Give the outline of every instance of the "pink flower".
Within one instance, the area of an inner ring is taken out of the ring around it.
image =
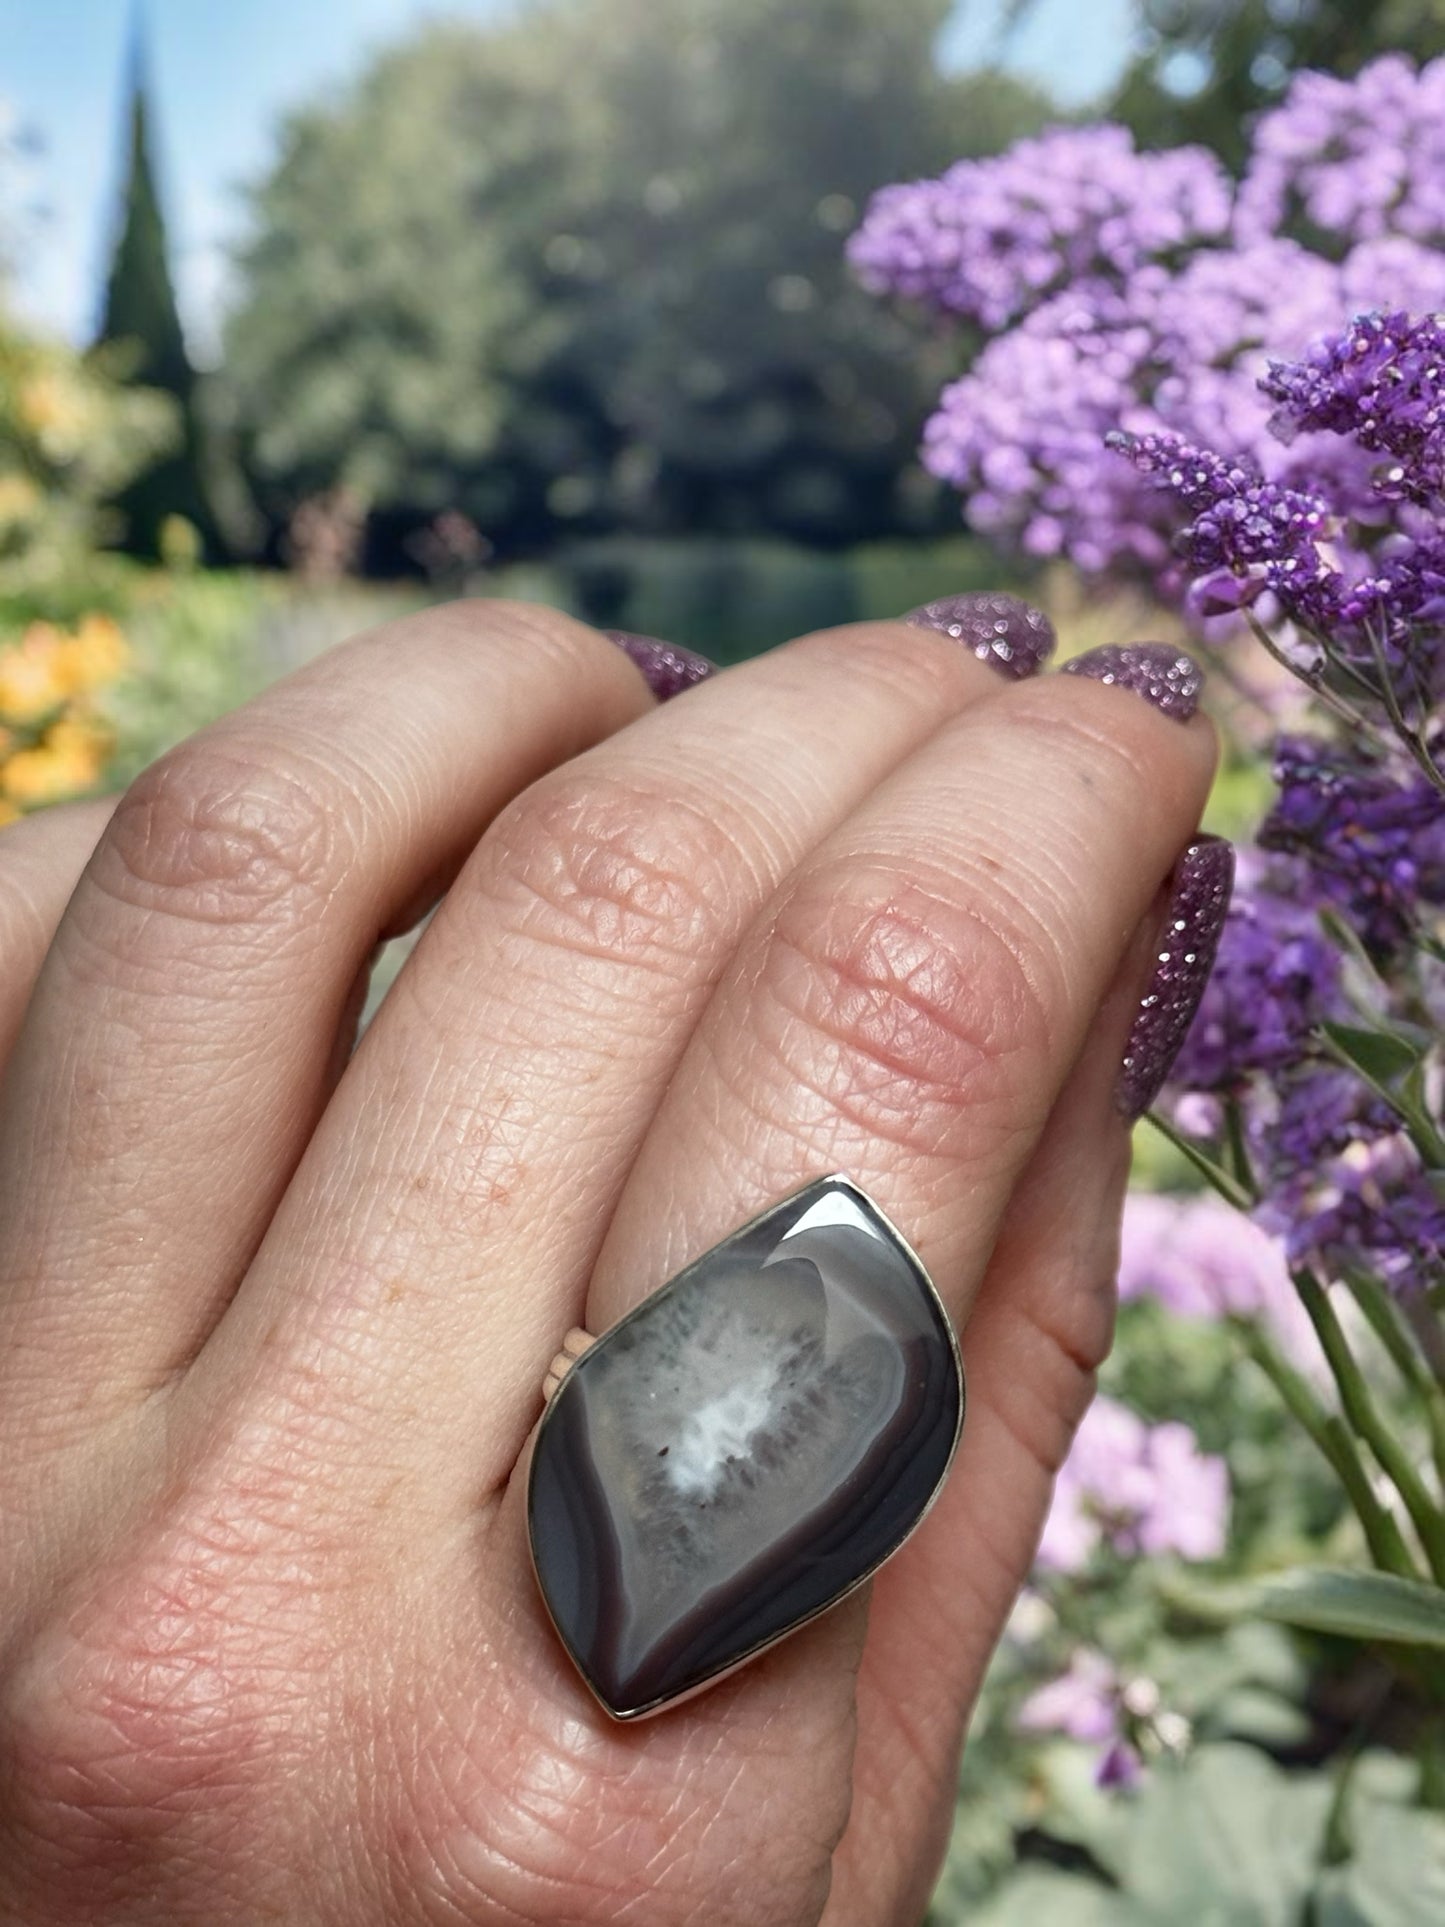
[[[1123,1301],[1152,1296],[1177,1316],[1210,1320],[1229,1315],[1260,1319],[1294,1361],[1313,1373],[1323,1365],[1310,1324],[1291,1283],[1282,1242],[1214,1195],[1185,1198],[1138,1192],[1129,1194],[1124,1215],[1118,1290]]]
[[[1061,1572],[1079,1571],[1102,1543],[1123,1554],[1176,1555],[1190,1559],[1209,1559],[1221,1554],[1226,1538],[1230,1496],[1227,1470],[1222,1459],[1200,1452],[1190,1429],[1174,1422],[1152,1427],[1120,1403],[1101,1396],[1085,1416],[1069,1458],[1060,1473],[1037,1555],[1038,1565]]]
[[[1111,1662],[1098,1650],[1082,1646],[1072,1654],[1067,1672],[1034,1691],[1018,1710],[1017,1725],[1027,1732],[1057,1732],[1087,1744],[1106,1744],[1118,1738],[1121,1682]]]

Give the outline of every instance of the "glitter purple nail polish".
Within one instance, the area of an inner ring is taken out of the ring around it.
[[[1226,839],[1203,834],[1187,847],[1176,866],[1171,894],[1161,932],[1155,971],[1131,1027],[1116,1092],[1117,1107],[1131,1122],[1150,1107],[1167,1078],[1199,1006],[1212,969],[1230,899],[1234,873],[1234,849]]]
[[[1063,673],[1074,674],[1132,690],[1169,717],[1186,723],[1196,712],[1205,675],[1193,658],[1173,645],[1145,642],[1136,644],[1099,646],[1063,664]]]
[[[911,611],[901,619],[912,626],[934,630],[957,641],[991,667],[1010,678],[1023,679],[1037,673],[1056,647],[1056,634],[1047,616],[1017,597],[1003,592],[982,592],[943,598]]]
[[[611,630],[604,632],[629,658],[644,676],[658,701],[664,702],[717,673],[715,664],[698,654],[663,640],[622,631]]]

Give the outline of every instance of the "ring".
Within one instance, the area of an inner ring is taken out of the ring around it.
[[[627,1722],[658,1713],[709,1687],[842,1600],[897,1551],[936,1499],[963,1428],[964,1384],[957,1340],[938,1294],[918,1257],[875,1204],[845,1176],[815,1181],[718,1243],[597,1340],[573,1330],[547,1373],[548,1402],[536,1437],[528,1481],[528,1531],[535,1574],[552,1624],[586,1685],[610,1717]]]

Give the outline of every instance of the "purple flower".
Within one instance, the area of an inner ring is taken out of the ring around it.
[[[1385,501],[1407,500],[1428,506],[1438,501],[1445,486],[1445,318],[1432,315],[1414,321],[1404,313],[1366,315],[1318,345],[1302,362],[1273,364],[1260,386],[1278,405],[1270,427],[1286,443],[1302,430],[1323,430],[1352,438],[1364,449],[1391,457],[1371,478],[1376,492]]]
[[[1054,129],[987,159],[960,163],[939,179],[885,188],[874,199],[849,251],[865,284],[929,302],[995,330],[1036,308],[1055,289],[1086,276],[1126,276],[1145,263],[1223,236],[1230,222],[1233,191],[1218,159],[1201,147],[1140,154],[1123,126]]]
[[[1071,1654],[1067,1671],[1035,1690],[1020,1706],[1015,1721],[1021,1731],[1034,1734],[1054,1733],[1101,1749],[1095,1769],[1095,1782],[1099,1787],[1116,1791],[1131,1791],[1143,1780],[1143,1760],[1128,1734],[1133,1723],[1128,1702],[1130,1693],[1111,1661],[1096,1648],[1081,1645]],[[1157,1699],[1157,1689],[1148,1681],[1150,1696]]]
[[[1298,221],[1339,247],[1395,233],[1431,245],[1445,240],[1445,60],[1418,69],[1402,55],[1387,53],[1347,81],[1319,71],[1297,74],[1280,106],[1262,118],[1254,132],[1252,160],[1239,195],[1235,228],[1242,238],[1274,233]]]
[[[1280,738],[1276,746],[1277,802],[1258,834],[1261,847],[1295,855],[1306,870],[1316,901],[1333,902],[1377,955],[1399,947],[1418,927],[1422,911],[1445,908],[1445,807],[1437,790],[1418,773],[1402,775],[1317,739]]]
[[[1173,435],[1133,435],[1118,430],[1108,437],[1109,446],[1127,457],[1135,468],[1194,514],[1177,538],[1176,546],[1196,584],[1208,584],[1214,609],[1236,608],[1270,590],[1311,628],[1334,621],[1341,590],[1341,574],[1324,560],[1319,545],[1332,528],[1329,507],[1317,497],[1264,478],[1248,464],[1219,456]]]
[[[1087,1413],[1059,1477],[1037,1555],[1040,1566],[1064,1572],[1079,1571],[1102,1543],[1125,1555],[1176,1553],[1190,1559],[1214,1558],[1223,1550],[1229,1509],[1228,1473],[1222,1459],[1201,1453],[1189,1428],[1172,1422],[1150,1427],[1127,1407],[1100,1396]]]
[[[883,190],[853,244],[853,256],[869,285],[926,299],[993,333],[962,379],[947,390],[925,436],[925,465],[961,491],[972,527],[1030,556],[1063,556],[1087,572],[1132,575],[1188,607],[1191,580],[1172,555],[1168,509],[1139,478],[1112,473],[1102,438],[1115,427],[1140,436],[1172,434],[1321,504],[1326,523],[1381,506],[1371,478],[1381,464],[1362,439],[1299,424],[1288,447],[1270,433],[1271,402],[1257,387],[1274,357],[1301,357],[1387,290],[1396,306],[1445,310],[1445,155],[1433,117],[1445,86],[1445,61],[1418,73],[1396,58],[1378,62],[1352,83],[1302,76],[1281,109],[1261,123],[1258,161],[1235,214],[1216,162],[1194,150],[1140,155],[1119,126],[1057,130],[990,160],[962,162],[939,180]],[[1330,597],[1370,571],[1330,556],[1300,585],[1292,614],[1313,626],[1335,611]],[[1233,606],[1260,592],[1254,577],[1221,583]],[[1293,552],[1277,562],[1288,584],[1307,559]]]
[[[1170,565],[1171,515],[1142,482],[1108,456],[1104,442],[1138,387],[1140,358],[1149,352],[1148,332],[1131,323],[1123,299],[1100,286],[1058,297],[985,349],[970,374],[946,390],[924,436],[924,465],[968,497],[970,523],[981,532],[1036,556],[1067,555],[1091,572],[1122,566],[1151,578]]]
[[[1373,1272],[1399,1292],[1420,1291],[1445,1279],[1445,1186],[1439,1174],[1428,1171],[1392,1111],[1349,1072],[1324,1066],[1288,1080],[1280,1092],[1262,1093],[1250,1129],[1251,1145],[1266,1188],[1258,1220],[1280,1238],[1291,1264],[1316,1266],[1328,1275],[1350,1266]]]
[[[1132,1792],[1141,1784],[1144,1776],[1143,1760],[1135,1747],[1126,1740],[1118,1738],[1106,1750],[1095,1769],[1095,1782],[1102,1790]]]
[[[1255,1072],[1277,1072],[1295,1065],[1308,1054],[1314,1029],[1323,1018],[1342,1013],[1340,955],[1326,940],[1311,902],[1306,869],[1281,858],[1265,873],[1259,864],[1245,864],[1233,896],[1212,977],[1172,1075],[1172,1083],[1182,1091],[1226,1091],[1239,1088]]]
[[[1342,538],[1341,512],[1324,496],[1265,478],[1251,463],[1219,455],[1173,434],[1112,432],[1106,441],[1153,485],[1192,514],[1173,542],[1191,582],[1191,602],[1201,616],[1229,613],[1270,594],[1279,613],[1377,686],[1384,670],[1401,705],[1418,710],[1429,704],[1445,676],[1445,531],[1423,520],[1418,533],[1403,531],[1370,553]],[[1370,486],[1347,472],[1321,471],[1342,498],[1357,507]]]

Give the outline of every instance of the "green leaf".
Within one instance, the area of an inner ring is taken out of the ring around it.
[[[1043,1799],[1037,1825],[1050,1837],[1082,1848],[1106,1874],[1117,1877],[1130,1811],[1129,1803],[1097,1784],[1098,1749],[1062,1740],[1042,1750],[1035,1769]]]
[[[1357,1851],[1349,1864],[1326,1875],[1317,1893],[1315,1918],[1318,1927],[1438,1927],[1445,1918],[1445,1816],[1414,1809],[1378,1805],[1357,1815],[1353,1828]]]
[[[1166,1597],[1177,1609],[1208,1619],[1262,1618],[1302,1629],[1364,1641],[1445,1650],[1445,1590],[1425,1583],[1381,1573],[1345,1568],[1305,1567],[1252,1580],[1221,1584],[1178,1577],[1165,1582]]]
[[[1224,1695],[1210,1714],[1209,1728],[1216,1733],[1250,1741],[1262,1747],[1283,1749],[1299,1746],[1307,1741],[1313,1729],[1309,1718],[1296,1703],[1276,1693],[1261,1688],[1245,1686]]]
[[[1286,1776],[1256,1749],[1245,1745],[1219,1744],[1199,1748],[1184,1764],[1156,1766],[1135,1804],[1124,1882],[1125,1891],[1158,1918],[1197,1927],[1296,1927],[1315,1879],[1331,1791],[1320,1776]]]
[[[1422,1050],[1404,1037],[1388,1031],[1363,1028],[1325,1021],[1320,1028],[1340,1053],[1374,1083],[1388,1086],[1411,1072],[1420,1061]]]
[[[969,1927],[1078,1927],[1166,1927],[1165,1918],[1145,1908],[1129,1898],[1090,1879],[1053,1870],[1027,1868],[1010,1878],[980,1907],[969,1914]]]

